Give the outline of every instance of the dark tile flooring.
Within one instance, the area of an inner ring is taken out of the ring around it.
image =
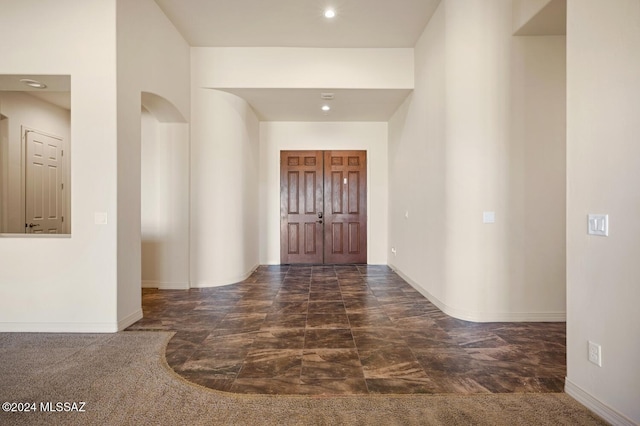
[[[448,317],[386,266],[262,266],[244,282],[224,287],[175,291],[143,290],[144,318],[128,330],[176,330],[166,350],[167,363],[180,375],[191,381],[210,388],[237,393],[290,394],[457,393],[563,392],[565,372],[565,323],[471,323]]]

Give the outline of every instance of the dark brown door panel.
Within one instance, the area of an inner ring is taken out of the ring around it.
[[[366,263],[367,241],[366,187],[366,151],[281,151],[281,263],[326,263],[331,264]]]

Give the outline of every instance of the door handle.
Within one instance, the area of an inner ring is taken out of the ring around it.
[[[40,224],[29,223],[28,226],[30,228],[38,227],[42,225]]]

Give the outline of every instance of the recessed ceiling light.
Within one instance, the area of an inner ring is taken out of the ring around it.
[[[336,13],[334,9],[326,9],[324,13],[324,16],[329,19],[331,19],[335,17],[336,15]]]
[[[328,112],[331,110],[330,106],[326,105],[323,105],[321,109],[323,110],[321,111]]]
[[[47,87],[47,85],[38,81],[31,79],[21,79],[20,81],[24,84],[30,87],[34,88],[43,89]]]

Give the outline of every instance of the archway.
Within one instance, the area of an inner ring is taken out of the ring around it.
[[[190,287],[189,268],[189,135],[188,124],[178,109],[163,97],[143,91],[141,99],[141,229],[142,287],[148,287],[166,289],[185,289]]]

